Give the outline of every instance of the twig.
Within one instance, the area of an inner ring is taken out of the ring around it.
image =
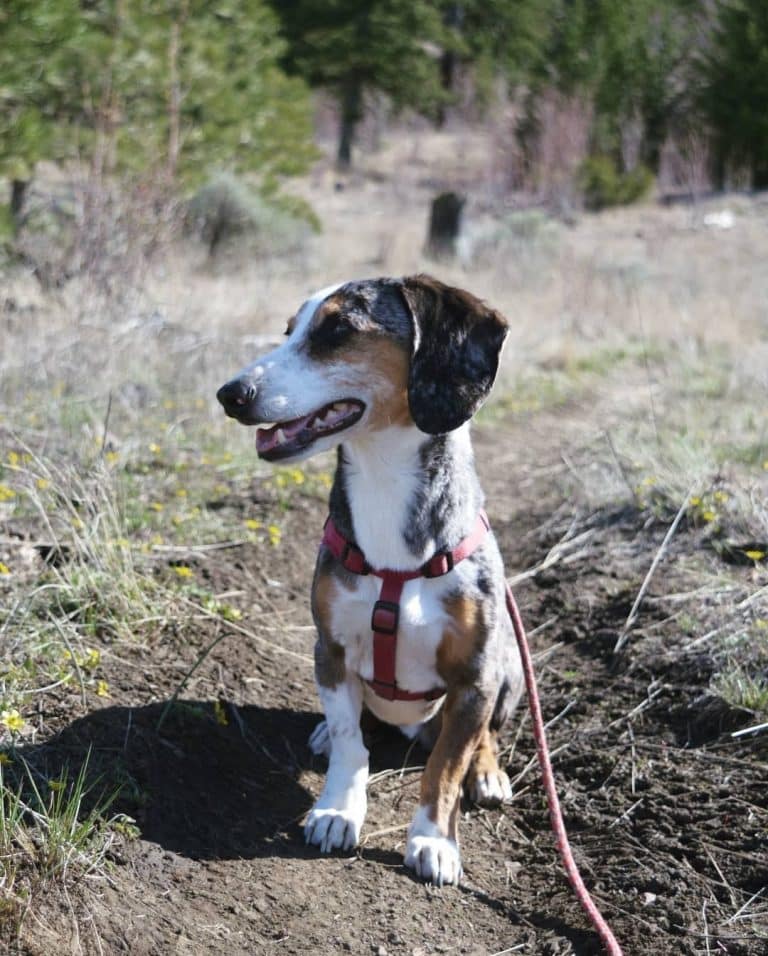
[[[628,639],[629,632],[638,614],[639,608],[652,579],[682,518],[686,511],[691,496],[695,487],[695,482],[688,490],[680,507],[661,544],[648,571],[628,616],[621,633],[613,649],[614,655],[620,651]]]
[[[99,454],[100,458],[104,456],[108,434],[108,427],[111,413],[113,397],[111,389],[108,396],[108,401],[103,426],[102,439]]]
[[[757,733],[768,730],[768,722],[767,722],[741,729],[731,733],[731,738],[737,738],[750,733]]]
[[[754,893],[733,915],[726,920],[724,926],[732,923],[741,917],[741,915],[766,889],[765,885]]]

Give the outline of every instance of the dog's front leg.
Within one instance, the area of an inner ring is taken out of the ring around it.
[[[443,710],[441,731],[428,760],[422,777],[420,804],[409,827],[405,859],[405,864],[425,880],[437,885],[459,883],[462,873],[458,841],[458,822],[462,782],[476,748],[488,724],[492,710],[492,700],[475,687],[464,687],[449,690]]]
[[[330,750],[328,771],[324,788],[308,817],[305,826],[306,841],[319,847],[323,853],[337,848],[347,850],[357,844],[367,808],[366,786],[368,777],[368,752],[364,745],[360,725],[362,702],[362,689],[359,678],[348,673],[344,680],[332,688],[318,684],[319,695],[325,713]]]

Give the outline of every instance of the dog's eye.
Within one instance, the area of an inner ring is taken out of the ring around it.
[[[331,350],[343,344],[354,330],[350,321],[340,312],[333,312],[324,317],[319,326],[313,330],[310,337],[312,350],[318,352]]]

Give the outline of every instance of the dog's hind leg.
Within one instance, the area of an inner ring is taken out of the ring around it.
[[[489,728],[484,733],[473,755],[464,783],[467,794],[472,802],[482,806],[495,807],[512,797],[511,785],[507,774],[498,766],[496,733]]]

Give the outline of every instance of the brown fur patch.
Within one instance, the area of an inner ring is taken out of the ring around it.
[[[480,603],[474,598],[462,594],[446,597],[443,601],[443,606],[450,619],[437,650],[437,671],[448,685],[457,680],[464,682],[470,682],[480,647],[484,642],[486,633],[483,609]]]
[[[397,343],[381,335],[373,335],[360,341],[360,347],[347,359],[354,365],[365,366],[370,377],[380,378],[387,384],[376,397],[369,419],[369,426],[374,431],[383,429],[393,425],[406,426],[412,423],[408,401],[408,374],[409,362],[404,348]]]
[[[312,611],[318,630],[318,638],[315,648],[315,672],[318,684],[332,689],[344,681],[346,674],[344,647],[333,641],[331,634],[331,609],[337,594],[337,585],[331,573],[317,571],[312,592]]]
[[[500,773],[497,757],[495,736],[486,726],[471,761],[466,780],[467,787],[471,791],[477,778],[486,775],[492,776]]]

